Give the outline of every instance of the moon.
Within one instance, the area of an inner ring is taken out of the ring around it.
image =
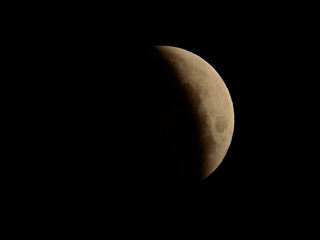
[[[147,47],[130,56],[130,66],[127,70],[128,83],[126,93],[129,99],[126,105],[126,119],[128,142],[127,157],[131,159],[126,161],[123,174],[127,176],[132,186],[149,190],[164,191],[176,191],[188,188],[202,181],[215,171],[223,160],[230,146],[234,129],[234,112],[232,100],[227,87],[217,71],[205,60],[193,53],[184,49],[172,46],[161,46]]]

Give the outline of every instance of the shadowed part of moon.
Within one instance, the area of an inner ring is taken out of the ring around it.
[[[146,189],[149,191],[172,191],[185,188],[203,180],[202,160],[205,153],[203,144],[199,140],[202,135],[203,124],[206,124],[205,119],[199,118],[194,109],[202,104],[199,95],[192,86],[186,85],[182,87],[174,71],[170,66],[167,60],[160,55],[156,49],[151,48],[140,52],[132,64],[131,71],[128,77],[129,81],[127,86],[130,91],[126,93],[130,98],[127,111],[128,121],[124,126],[127,132],[129,147],[123,154],[128,153],[128,159],[122,161],[124,167],[123,170],[122,181],[129,186],[134,186],[134,188]]]

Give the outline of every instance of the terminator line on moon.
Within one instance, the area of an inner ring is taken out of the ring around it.
[[[145,185],[145,189],[149,189],[169,191],[174,191],[187,188],[196,184],[209,176],[217,168],[224,158],[231,143],[234,127],[234,117],[233,104],[228,89],[220,76],[210,64],[196,54],[180,48],[171,46],[155,46],[145,48],[135,55],[130,74],[131,78],[130,92],[132,92],[129,105],[130,123],[134,129],[131,133],[136,145],[132,150],[132,158],[136,159],[129,165],[133,170],[132,180],[139,186]]]

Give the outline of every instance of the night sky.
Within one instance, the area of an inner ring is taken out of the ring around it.
[[[118,7],[109,2],[89,9],[88,4],[77,3],[67,6],[34,7],[36,14],[22,8],[25,15],[18,19],[13,15],[4,22],[14,34],[6,36],[12,39],[13,47],[4,45],[17,65],[5,59],[13,68],[9,79],[18,98],[13,95],[5,100],[19,103],[11,110],[18,114],[15,125],[10,131],[18,128],[18,134],[12,133],[12,137],[24,146],[14,146],[13,153],[23,153],[19,159],[10,158],[15,173],[4,180],[18,182],[10,191],[19,194],[16,205],[30,210],[25,219],[35,216],[33,205],[41,212],[40,222],[43,215],[53,219],[55,228],[65,220],[67,229],[74,219],[85,222],[98,222],[106,234],[115,229],[116,233],[145,233],[153,227],[157,228],[147,238],[153,238],[159,233],[169,233],[170,227],[178,231],[178,235],[196,230],[196,236],[205,229],[209,229],[212,238],[218,237],[215,230],[223,230],[223,235],[234,234],[274,234],[288,225],[292,233],[292,224],[284,224],[291,215],[299,227],[304,218],[297,219],[299,211],[308,213],[299,199],[311,199],[302,191],[309,192],[308,183],[304,184],[301,173],[309,173],[308,168],[292,170],[292,166],[298,167],[311,166],[304,163],[306,157],[296,157],[296,150],[309,151],[301,146],[300,141],[311,142],[306,138],[296,138],[296,133],[313,132],[304,129],[310,125],[293,122],[299,116],[310,119],[303,101],[300,92],[309,94],[312,84],[305,84],[306,76],[294,68],[309,59],[296,55],[301,52],[314,54],[314,49],[307,49],[309,42],[308,32],[315,34],[314,28],[307,28],[312,21],[305,23],[300,7],[293,11],[287,4],[282,8],[277,4],[226,3],[226,7],[206,3],[190,2],[189,10],[183,8],[189,3],[178,4],[178,10],[162,2],[144,3],[120,1]],[[210,176],[195,186],[179,193],[165,194],[134,188],[135,149],[139,145],[138,128],[132,127],[133,113],[127,110],[134,78],[130,76],[130,57],[145,46],[164,45],[178,47],[194,53],[209,63],[219,74],[229,90],[233,104],[235,119],[233,138],[223,161]],[[11,21],[17,21],[17,26],[10,27]],[[300,86],[307,87],[305,91],[300,90]],[[176,226],[183,222],[181,230]],[[191,229],[198,224],[200,229]],[[288,144],[289,140],[293,140],[295,144]],[[16,72],[22,76],[15,77]]]
[[[252,111],[257,112],[252,95],[248,95],[253,76],[256,76],[258,63],[254,61],[255,53],[252,49],[248,51],[249,44],[237,36],[235,32],[228,29],[219,28],[207,35],[200,35],[194,38],[195,33],[185,28],[180,29],[160,27],[149,28],[129,25],[124,28],[107,28],[103,31],[100,25],[65,31],[64,35],[57,35],[49,41],[51,48],[47,48],[47,54],[52,54],[51,65],[45,67],[50,74],[50,88],[45,97],[49,99],[49,113],[51,126],[50,131],[52,144],[47,151],[56,159],[50,170],[44,173],[51,176],[58,172],[60,177],[51,179],[50,183],[58,194],[67,193],[72,199],[80,195],[92,199],[100,199],[113,198],[118,199],[139,198],[139,194],[135,194],[134,190],[128,190],[130,185],[122,181],[123,168],[126,161],[135,160],[128,149],[132,148],[134,140],[132,136],[128,136],[126,127],[131,117],[126,114],[126,102],[130,101],[126,93],[131,90],[126,86],[130,81],[128,56],[146,46],[161,45],[173,46],[185,49],[199,56],[209,63],[219,74],[224,81],[230,93],[233,103],[235,115],[235,124],[233,138],[227,154],[218,168],[204,181],[178,195],[209,202],[214,201],[219,204],[241,197],[248,184],[252,184],[253,155],[257,151],[251,147],[256,146],[255,135],[251,130],[249,135],[246,128],[253,128],[257,126],[257,120],[252,118]],[[141,196],[149,196],[145,191]],[[256,171],[253,175],[260,174]]]

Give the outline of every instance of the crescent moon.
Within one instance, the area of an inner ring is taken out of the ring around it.
[[[155,46],[161,56],[165,58],[176,73],[177,78],[189,97],[193,111],[197,114],[202,131],[199,141],[201,141],[205,151],[206,155],[202,165],[203,173],[202,179],[207,177],[217,168],[224,158],[231,143],[234,127],[234,113],[232,100],[227,87],[221,77],[213,67],[202,58],[191,52],[180,48],[169,46]]]
[[[136,143],[131,149],[132,155],[139,159],[128,164],[134,171],[129,180],[137,179],[137,185],[145,185],[149,188],[171,190],[184,189],[200,182],[213,173],[223,160],[231,143],[234,129],[234,112],[232,100],[227,87],[217,71],[206,61],[192,52],[174,46],[155,46],[146,48],[134,57],[129,75],[130,81],[130,100],[128,114],[132,130],[130,130],[131,141]]]

